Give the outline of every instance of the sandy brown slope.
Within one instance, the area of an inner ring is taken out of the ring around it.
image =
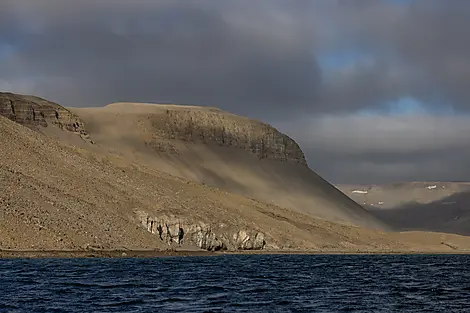
[[[141,222],[136,216],[136,211],[155,216],[172,215],[183,219],[183,226],[200,221],[213,226],[213,230],[220,238],[241,230],[263,232],[266,243],[264,249],[285,249],[325,251],[464,251],[470,250],[470,239],[466,237],[438,234],[416,233],[386,233],[331,223],[271,205],[265,204],[239,196],[184,180],[110,154],[98,153],[67,145],[4,118],[0,118],[0,249],[80,249],[88,246],[131,249],[152,248],[163,249],[169,246],[142,226]]]
[[[385,225],[308,168],[302,151],[294,141],[266,124],[213,108],[168,105],[117,103],[101,108],[90,108],[70,109],[83,120],[89,133],[98,146],[167,173],[222,189],[261,201],[266,202],[332,221],[339,221],[372,228],[387,229]]]
[[[121,157],[117,149],[109,151],[98,144],[93,144],[79,133],[60,126],[64,122],[54,114],[52,120],[46,119],[45,127],[34,124],[31,130],[0,115],[0,249],[81,249],[88,247],[115,249],[140,249],[147,248],[166,249],[170,246],[182,249],[211,248],[223,241],[228,249],[253,248],[262,241],[264,250],[292,250],[362,252],[367,251],[384,252],[389,251],[454,252],[470,250],[470,239],[466,237],[434,233],[387,233],[332,223],[286,209],[249,199],[167,174],[151,166],[136,162],[136,158]],[[179,245],[171,238],[160,239],[154,228],[160,221],[175,222],[186,231],[183,241]],[[172,141],[163,141],[166,145]]]
[[[406,230],[420,230],[435,231],[470,235],[470,183],[460,182],[405,182],[403,183],[376,185],[342,185],[338,186],[343,192],[362,205],[379,218],[386,221],[397,229]]]

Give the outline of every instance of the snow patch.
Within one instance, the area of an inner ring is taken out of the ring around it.
[[[369,191],[357,190],[353,190],[352,193],[367,194],[368,192]]]

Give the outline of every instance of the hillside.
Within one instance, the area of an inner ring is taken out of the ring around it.
[[[0,115],[0,226],[0,249],[32,249],[36,250],[53,249],[83,250],[87,248],[102,249],[136,249],[230,250],[302,251],[377,252],[401,251],[446,252],[470,251],[470,238],[448,234],[411,232],[407,233],[389,233],[331,222],[285,208],[265,203],[169,174],[157,169],[155,165],[140,163],[134,158],[127,158],[116,145],[113,151],[90,140],[80,132],[59,125],[64,123],[54,114],[51,119],[45,118],[46,123],[42,125],[29,124],[25,126]],[[86,133],[94,130],[85,123]],[[29,97],[22,105],[28,106]],[[128,128],[133,140],[132,128]],[[123,129],[129,125],[119,124]]]
[[[397,229],[404,230],[418,230],[435,231],[470,235],[470,183],[458,182],[409,182],[385,185],[342,185],[336,186],[354,200],[369,210],[372,214],[385,221]]]
[[[371,228],[388,229],[385,225],[308,168],[302,150],[292,139],[266,124],[214,108],[188,106],[122,103],[116,103],[100,108],[90,108],[70,109],[86,123],[87,130],[96,144],[109,151],[111,150],[127,158],[170,174],[272,204],[331,221],[347,223]]]

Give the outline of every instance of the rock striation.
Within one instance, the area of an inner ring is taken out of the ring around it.
[[[280,161],[297,163],[307,166],[306,160],[302,151],[296,142],[286,135],[278,131],[273,127],[267,124],[247,118],[238,116],[216,109],[191,109],[191,107],[186,107],[187,109],[166,109],[163,114],[156,114],[152,116],[152,126],[157,132],[157,136],[161,138],[177,140],[189,142],[198,142],[206,144],[215,144],[219,146],[232,147],[242,149],[256,156],[260,159],[271,159]]]
[[[167,215],[162,215],[158,217],[151,216],[145,212],[141,211],[135,211],[141,225],[151,233],[157,235],[158,239],[171,246],[186,244],[193,245],[205,250],[211,251],[236,250],[261,250],[266,246],[265,235],[261,232],[243,229],[234,230],[223,224],[216,225],[205,223],[201,221],[190,221],[183,217],[178,217]]]
[[[76,133],[85,138],[89,136],[88,135],[83,122],[75,114],[63,107],[53,102],[48,101],[38,97],[20,95],[9,93],[0,93],[0,115],[4,116],[11,120],[35,130],[38,126],[45,127],[52,125],[56,126],[63,130]]]

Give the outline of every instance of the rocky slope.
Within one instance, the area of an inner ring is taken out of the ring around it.
[[[0,249],[165,249],[169,248],[220,250],[254,249],[273,250],[344,251],[470,251],[470,238],[443,234],[397,233],[386,233],[327,222],[286,209],[263,203],[182,179],[112,154],[99,153],[65,144],[0,116],[0,245]]]
[[[385,185],[372,185],[368,186],[360,185],[342,185],[338,186],[343,192],[362,205],[379,218],[384,220],[397,229],[406,230],[421,230],[445,232],[470,235],[470,183],[458,182],[408,182]]]
[[[332,221],[350,223],[366,227],[386,229],[387,227],[362,208],[308,168],[302,151],[292,139],[264,123],[212,108],[188,106],[123,103],[115,103],[102,108],[92,108],[70,109],[85,122],[87,128],[97,145],[139,162],[174,175],[219,188],[261,201],[296,210],[298,212]]]
[[[155,164],[147,165],[125,155],[120,149],[111,150],[98,144],[91,144],[57,124],[48,121],[47,127],[27,124],[31,129],[0,115],[0,227],[0,249],[159,249],[176,248],[180,249],[239,250],[378,251],[470,251],[470,238],[459,236],[433,233],[388,233],[329,222],[285,208],[261,202],[168,174],[156,168]],[[128,128],[131,143],[136,139],[133,128]],[[116,126],[122,128],[129,126],[124,123]],[[245,148],[229,151],[241,151],[246,154]],[[259,156],[249,156],[259,161]],[[130,119],[131,125],[136,125],[134,120]],[[305,165],[295,163],[304,169]],[[149,125],[136,123],[142,127]],[[292,162],[286,159],[284,163]],[[118,138],[122,140],[120,132]]]

